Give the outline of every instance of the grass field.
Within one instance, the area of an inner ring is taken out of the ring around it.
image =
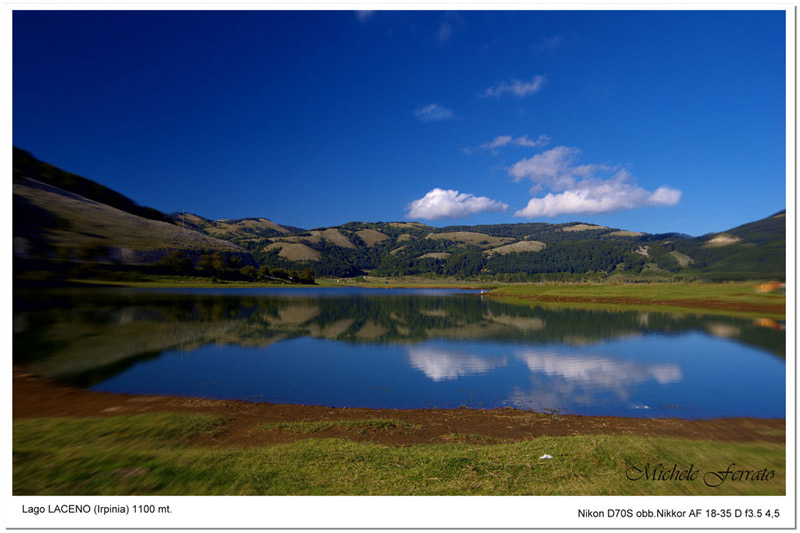
[[[775,292],[764,293],[756,291],[757,282],[745,283],[732,283],[653,283],[631,284],[518,284],[502,286],[492,291],[492,297],[516,298],[564,304],[597,304],[641,307],[650,306],[669,307],[675,309],[711,309],[721,313],[776,318],[785,318],[785,294]]]
[[[737,283],[651,283],[629,284],[516,284],[500,287],[494,292],[511,296],[552,295],[594,297],[638,298],[655,300],[672,299],[720,299],[739,302],[773,303],[777,300],[783,301],[784,296],[773,293],[760,293],[755,290],[756,283]]]
[[[291,443],[238,449],[201,446],[192,441],[224,430],[225,418],[212,416],[162,413],[101,418],[32,418],[13,421],[13,494],[18,495],[251,495],[305,494],[484,495],[749,494],[783,494],[785,490],[785,445],[765,442],[743,443],[613,435],[538,438],[517,443],[484,445],[480,435],[454,435],[451,443],[404,446],[392,446],[338,439],[310,438]],[[628,480],[625,472],[633,466],[642,469],[649,463],[652,469],[658,464],[685,469],[692,465],[700,474],[695,481]],[[775,471],[770,481],[727,480],[715,488],[703,483],[704,473],[723,471],[734,462],[737,469]],[[353,428],[380,431],[383,422],[366,422]],[[301,425],[286,430],[314,430]],[[553,456],[551,460],[540,459],[545,453]]]
[[[379,419],[373,418],[364,420],[323,421],[311,422],[283,422],[264,424],[259,428],[266,430],[275,430],[301,434],[312,434],[325,431],[334,428],[338,428],[348,431],[353,431],[359,434],[365,434],[371,431],[378,431],[390,428],[410,428],[414,426],[402,421],[394,419]]]

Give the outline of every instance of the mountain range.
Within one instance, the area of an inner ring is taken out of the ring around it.
[[[697,278],[713,280],[744,279],[785,279],[785,211],[725,231],[696,237],[678,233],[652,234],[577,222],[560,224],[530,223],[435,227],[415,222],[351,222],[337,226],[308,229],[282,225],[266,218],[211,220],[192,213],[164,213],[143,206],[106,186],[42,162],[26,151],[14,147],[13,224],[15,268],[25,270],[32,263],[106,264],[129,268],[151,265],[177,253],[191,261],[192,269],[202,271],[202,255],[219,253],[228,265],[275,268],[299,271],[312,268],[317,276],[332,277],[425,275],[464,278],[484,277],[504,281],[587,278],[631,278],[652,279]]]

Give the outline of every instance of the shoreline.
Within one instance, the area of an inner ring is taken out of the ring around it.
[[[778,294],[760,294],[754,291],[754,282],[716,283],[663,283],[617,284],[605,283],[591,284],[549,283],[542,284],[528,283],[499,285],[495,283],[465,282],[430,282],[410,280],[396,280],[387,285],[379,281],[335,283],[329,279],[321,279],[319,283],[312,285],[296,285],[230,282],[220,283],[182,282],[171,280],[140,282],[115,282],[95,280],[77,280],[70,286],[92,288],[105,287],[162,289],[246,289],[277,288],[291,290],[330,288],[358,288],[378,290],[414,289],[484,290],[487,297],[520,303],[563,306],[594,307],[601,305],[623,308],[650,307],[667,311],[724,314],[749,318],[765,318],[785,320],[786,309],[785,296]],[[679,290],[688,287],[697,290],[711,287],[713,292],[709,294],[687,295],[684,290],[680,295],[670,295],[670,289]],[[623,294],[608,294],[609,289]],[[577,290],[586,294],[574,294]]]
[[[65,386],[28,373],[21,367],[13,366],[13,419],[48,418],[99,418],[160,412],[213,415],[224,418],[224,429],[210,437],[200,437],[196,443],[203,446],[244,448],[292,442],[310,438],[338,438],[396,446],[419,444],[441,444],[445,442],[468,442],[474,444],[505,444],[546,437],[601,435],[633,435],[643,437],[664,437],[711,441],[785,443],[786,419],[733,418],[694,420],[675,418],[637,418],[539,413],[512,408],[486,410],[465,408],[447,409],[395,409],[339,408],[320,406],[259,403],[234,400],[218,400],[170,396],[140,395],[100,392]],[[350,431],[341,421],[398,420],[402,425],[374,431]],[[313,424],[322,422],[328,426],[312,432],[262,428],[263,424]]]

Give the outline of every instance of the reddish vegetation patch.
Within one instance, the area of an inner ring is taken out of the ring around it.
[[[414,426],[357,432],[337,427],[314,433],[313,437],[335,437],[393,445],[425,444],[458,441],[488,444],[520,441],[545,436],[562,436],[604,434],[625,434],[641,436],[673,437],[708,440],[785,442],[785,421],[781,419],[721,419],[697,421],[678,419],[655,419],[543,414],[511,409],[478,410],[474,409],[418,409],[410,410],[343,408],[296,405],[282,405],[223,400],[116,394],[90,391],[58,385],[15,368],[13,383],[13,418],[114,416],[158,412],[176,412],[222,416],[228,420],[216,435],[199,439],[196,444],[225,447],[230,446],[246,447],[288,442],[308,438],[312,435],[279,430],[266,430],[258,428],[261,424],[280,422],[307,422],[380,419],[396,419]]]

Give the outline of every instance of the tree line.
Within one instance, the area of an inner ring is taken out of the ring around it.
[[[155,269],[162,269],[164,273],[182,275],[203,275],[218,279],[246,281],[272,281],[279,280],[302,284],[315,284],[315,270],[307,266],[301,270],[291,270],[279,267],[272,268],[267,265],[262,265],[258,268],[251,265],[241,265],[241,260],[238,256],[232,255],[226,256],[219,252],[209,253],[203,253],[195,265],[191,258],[179,251],[172,251],[154,265]]]

